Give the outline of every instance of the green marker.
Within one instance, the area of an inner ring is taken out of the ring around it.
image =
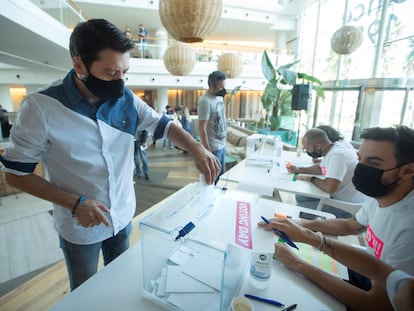
[[[292,181],[296,181],[297,179],[298,173],[294,173],[294,175]]]

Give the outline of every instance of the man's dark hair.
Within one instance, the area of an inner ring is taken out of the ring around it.
[[[316,128],[323,130],[328,136],[331,142],[336,142],[344,139],[344,136],[338,131],[334,128],[328,125],[321,125]]]
[[[406,126],[397,126],[384,128],[379,127],[367,128],[361,133],[360,138],[369,140],[380,141],[387,141],[391,142],[394,146],[395,151],[394,155],[397,161],[397,165],[401,165],[414,162],[414,130]]]
[[[226,80],[226,76],[223,72],[219,71],[213,71],[208,77],[208,85],[209,87],[217,85],[218,82],[224,80]]]
[[[90,70],[91,64],[99,58],[98,54],[102,51],[108,48],[118,52],[124,53],[132,49],[134,45],[132,41],[126,37],[124,33],[113,24],[104,19],[92,19],[78,24],[71,35],[69,47],[71,56],[72,58],[76,57],[80,57],[88,70]]]

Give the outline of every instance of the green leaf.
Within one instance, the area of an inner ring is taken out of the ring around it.
[[[300,62],[298,61],[294,61],[293,63],[289,63],[289,64],[282,65],[277,69],[278,71],[281,70],[286,69],[290,69],[290,68]]]
[[[230,93],[230,96],[234,96],[241,88],[241,85],[236,86]]]
[[[278,95],[280,91],[281,90],[277,88],[276,82],[277,82],[274,78],[267,83],[267,84],[264,91],[262,97],[261,95],[261,99],[263,106],[266,110],[270,110],[270,109],[273,104],[275,99]]]
[[[276,73],[273,65],[272,62],[271,62],[266,50],[265,50],[262,56],[262,71],[265,78],[269,81],[275,78],[276,77]]]
[[[304,79],[302,80],[314,83],[321,85],[322,85],[322,82],[317,78],[313,76],[309,75],[305,73],[298,73],[298,78],[300,79]]]
[[[292,70],[284,68],[281,69],[279,66],[278,72],[283,78],[286,84],[291,85],[297,84],[296,83],[297,77],[298,77],[296,72]]]
[[[318,97],[319,96],[324,102],[326,98],[325,95],[324,91],[322,87],[317,85],[314,85],[313,88],[316,92]]]

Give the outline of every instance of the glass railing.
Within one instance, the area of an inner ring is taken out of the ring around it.
[[[201,44],[189,44],[196,53],[196,60],[199,62],[217,62],[221,55],[225,53],[235,53],[240,56],[245,65],[256,65],[260,66],[262,56],[264,49],[260,48],[250,49],[235,46],[231,47],[224,45],[220,48],[217,44],[213,45],[209,45],[208,43]],[[165,51],[176,40],[152,38],[150,36],[145,44],[141,43],[138,38],[133,37],[132,39],[135,43],[135,47],[131,52],[131,58],[162,59]],[[276,59],[276,52],[269,52],[274,54]]]
[[[191,44],[191,46],[196,53],[196,59],[200,62],[217,62],[221,55],[225,53],[236,53],[241,57],[245,65],[260,65],[263,52],[266,48],[265,46],[248,46],[233,44],[228,42],[218,43],[212,43],[206,42]],[[73,29],[78,23],[89,19],[87,12],[84,12],[74,1],[66,0],[50,0],[46,2],[38,0],[30,0],[37,6],[52,17],[70,29]],[[131,52],[132,58],[162,59],[165,51],[174,40],[168,39],[166,33],[162,38],[154,36],[146,38],[147,42],[145,48],[139,41],[138,35],[131,38],[135,42],[135,47]],[[274,59],[280,58],[278,51],[268,51],[270,56]],[[288,52],[282,56],[287,59],[286,63],[292,60],[293,56]]]
[[[32,0],[30,1],[52,17],[70,29],[73,29],[78,23],[89,19],[89,17],[75,2],[68,0],[50,0],[48,1]]]

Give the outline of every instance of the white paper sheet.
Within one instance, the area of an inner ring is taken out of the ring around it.
[[[214,289],[206,285],[187,275],[182,272],[183,267],[179,266],[167,266],[167,274],[165,291],[168,293],[203,293],[214,292]]]
[[[239,182],[237,186],[237,190],[251,192],[257,193],[261,195],[272,196],[273,194],[274,188],[273,184],[269,183],[258,184],[255,182],[250,182],[246,180],[244,180]]]
[[[201,282],[219,291],[221,287],[222,275],[222,270],[223,262],[219,260],[209,257],[203,254],[199,253],[194,256],[183,268],[182,272]]]
[[[220,296],[218,292],[213,293],[179,293],[171,294],[168,298],[168,302],[173,304],[183,310],[188,310],[211,311],[217,311],[220,299]]]
[[[172,254],[168,259],[172,262],[178,265],[185,265],[196,253],[196,251],[187,247],[183,246],[182,246],[172,253]]]
[[[214,213],[209,214],[199,225],[197,233],[193,238],[200,241],[211,245],[216,241],[223,243],[231,244],[256,252],[261,252],[272,253],[274,249],[275,238],[271,231],[266,231],[258,227],[257,223],[261,221],[261,215],[273,219],[273,209],[256,203],[247,202],[243,200],[231,199],[222,199],[216,202]]]
[[[159,277],[158,282],[157,295],[161,297],[162,297],[166,295],[165,287],[166,285],[167,270],[164,266],[164,268],[162,268],[160,278]]]
[[[200,200],[198,216],[199,218],[204,216],[209,210],[213,208],[214,204],[214,197],[213,199],[214,191],[214,185],[208,185],[205,180],[205,176],[201,173],[199,178],[200,192]]]

